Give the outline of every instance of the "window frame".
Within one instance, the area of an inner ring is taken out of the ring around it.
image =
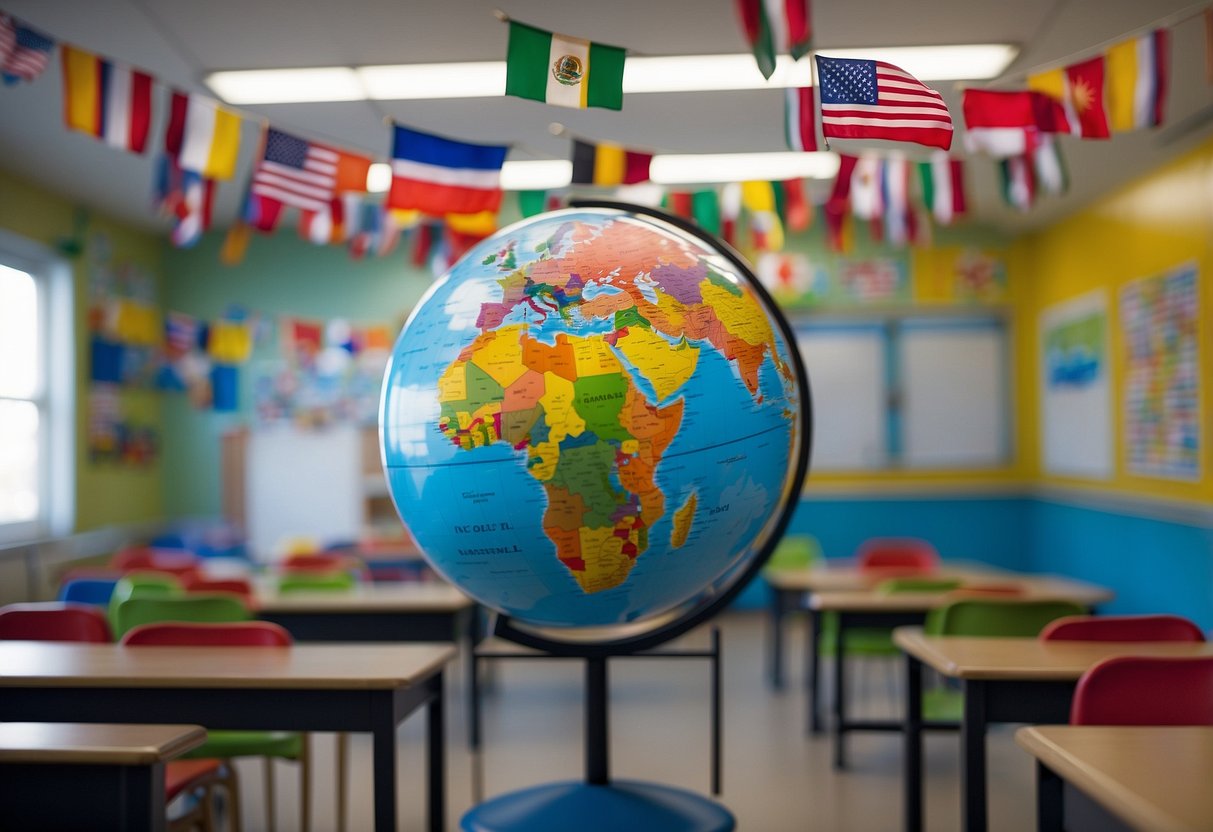
[[[18,401],[33,401],[39,413],[39,513],[33,520],[0,523],[0,545],[69,534],[73,528],[75,516],[76,470],[75,356],[73,276],[69,263],[48,247],[0,228],[0,263],[27,273],[34,279],[37,291],[41,369],[38,388],[33,398],[13,398]]]

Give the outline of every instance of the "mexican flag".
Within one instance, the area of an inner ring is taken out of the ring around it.
[[[507,60],[506,94],[545,102],[554,105],[577,108],[598,107],[618,110],[622,108],[622,85],[625,56],[625,49],[552,33],[510,20]]]

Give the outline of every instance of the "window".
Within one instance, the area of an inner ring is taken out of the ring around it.
[[[70,274],[62,263],[33,244],[7,235],[0,237],[0,543],[71,531],[74,492],[71,417],[72,355]]]
[[[796,324],[797,338],[809,375],[814,411],[813,469],[817,471],[871,471],[893,469],[977,469],[998,467],[1011,461],[1008,374],[1005,322],[998,316],[903,316],[884,318],[805,319]]]

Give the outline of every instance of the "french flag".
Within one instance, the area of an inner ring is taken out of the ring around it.
[[[393,176],[386,206],[395,209],[414,209],[430,215],[441,216],[452,213],[469,214],[484,211],[498,212],[502,196],[500,181],[501,170],[508,147],[465,143],[414,130],[397,125],[394,129],[394,141],[392,165]]]

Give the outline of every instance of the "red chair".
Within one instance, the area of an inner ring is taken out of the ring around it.
[[[149,570],[172,573],[180,576],[196,572],[199,566],[199,559],[194,553],[178,550],[160,550],[144,546],[124,548],[115,553],[110,560],[110,567],[124,573],[134,570]]]
[[[107,643],[111,642],[109,625],[103,612],[91,605],[51,602],[8,605],[0,610],[0,638],[91,643]],[[194,809],[169,823],[169,830],[191,830],[199,826],[206,832],[215,829],[211,810],[214,786],[226,782],[231,794],[235,794],[235,771],[227,769],[218,759],[170,760],[165,767],[165,783],[166,805],[185,791],[199,791],[203,797]]]
[[[1077,616],[1061,618],[1051,623],[1040,634],[1041,640],[1058,641],[1147,642],[1205,642],[1205,636],[1198,626],[1188,619],[1173,615],[1122,615],[1118,616]]]
[[[911,575],[934,572],[938,567],[940,558],[934,547],[926,541],[912,538],[873,538],[862,544],[857,554],[858,567],[863,571],[877,571],[883,574]]]
[[[247,604],[251,604],[254,594],[252,586],[248,580],[240,578],[218,579],[207,578],[195,573],[184,577],[182,582],[186,593],[213,593],[220,592],[239,595]]]
[[[287,647],[294,643],[290,633],[280,626],[271,622],[247,621],[246,622],[208,623],[168,622],[145,624],[133,628],[123,636],[121,643],[125,646],[234,646]]]
[[[0,639],[80,642],[91,643],[108,643],[112,641],[110,628],[104,613],[94,605],[59,602],[14,603],[0,609]]]
[[[1105,660],[1093,666],[1079,679],[1072,703],[1070,723],[1076,725],[1100,725],[1213,726],[1213,657],[1176,658],[1117,656]]]

